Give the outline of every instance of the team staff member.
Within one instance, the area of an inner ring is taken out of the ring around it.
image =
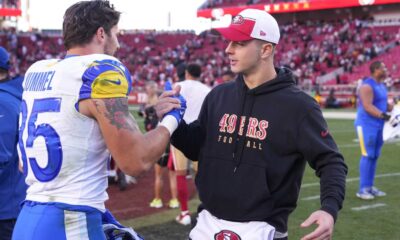
[[[22,101],[19,145],[26,181],[29,186],[25,203],[16,223],[13,235],[14,240],[59,239],[105,239],[102,227],[102,214],[106,211],[104,203],[108,198],[106,191],[107,186],[108,166],[110,152],[121,170],[130,175],[136,175],[151,168],[164,152],[171,134],[176,128],[185,109],[169,111],[174,107],[180,107],[180,101],[170,97],[172,105],[163,108],[167,115],[163,118],[159,127],[144,134],[140,133],[135,120],[129,112],[127,97],[131,89],[131,76],[126,67],[117,59],[112,57],[119,46],[117,35],[120,12],[116,11],[107,0],[79,1],[67,9],[64,16],[63,29],[63,37],[67,55],[64,59],[49,59],[36,62],[28,70],[23,83],[24,91]]]
[[[200,210],[197,224],[190,233],[190,238],[195,240],[221,238],[225,235],[230,235],[232,239],[288,239],[287,225],[289,214],[295,209],[306,162],[313,168],[320,179],[321,198],[321,208],[312,213],[300,226],[305,228],[317,223],[317,228],[301,240],[331,239],[335,220],[344,200],[347,167],[328,129],[318,104],[307,94],[296,88],[291,71],[281,68],[274,68],[273,59],[275,47],[280,37],[279,28],[275,19],[264,10],[246,9],[239,13],[228,28],[218,30],[222,35],[230,41],[226,49],[230,62],[231,70],[238,75],[235,81],[215,87],[205,99],[198,120],[188,125],[183,120],[172,137],[172,144],[180,150],[190,159],[198,159],[199,163],[196,184],[202,204]]]
[[[19,76],[12,79],[9,75],[10,66],[9,61],[9,55],[3,47],[0,47],[0,240],[7,240],[11,239],[12,232],[18,215],[20,211],[20,203],[25,199],[27,186],[24,181],[24,175],[18,170],[18,155],[17,151],[18,133],[18,122],[22,93],[22,82],[23,78]]]
[[[385,112],[391,111],[393,106],[388,104],[387,90],[385,85],[383,82],[387,76],[387,70],[385,64],[380,61],[375,61],[370,66],[371,77],[364,79],[359,90],[359,99],[357,109],[357,116],[355,122],[355,126],[359,140],[362,156],[361,156],[359,169],[360,175],[360,181],[359,190],[356,194],[357,197],[364,200],[369,200],[386,195],[387,194],[374,186],[374,179],[378,160],[383,144],[383,130],[384,122],[390,119],[390,115]]]

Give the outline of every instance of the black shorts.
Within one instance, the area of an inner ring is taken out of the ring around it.
[[[166,150],[159,160],[157,162],[158,165],[162,167],[166,167],[168,164],[169,157],[170,151],[170,147],[168,143]]]

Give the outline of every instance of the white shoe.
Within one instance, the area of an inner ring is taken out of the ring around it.
[[[373,195],[375,197],[381,197],[386,196],[386,193],[382,191],[381,191],[377,188],[376,187],[372,187],[369,191],[369,193]]]
[[[181,213],[176,217],[176,221],[180,224],[183,225],[187,226],[185,225],[190,225],[191,223],[191,219],[190,215],[188,211]]]
[[[356,194],[357,197],[363,200],[371,200],[375,198],[375,196],[371,194],[369,190],[367,189],[363,189],[358,192]]]

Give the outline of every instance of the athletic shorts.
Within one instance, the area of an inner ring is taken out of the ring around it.
[[[197,169],[198,165],[197,161],[191,161],[179,150],[171,145],[170,150],[171,150],[170,154],[172,155],[172,159],[174,167],[176,171],[183,171],[188,169],[189,160],[192,164],[192,168],[197,172]]]
[[[242,222],[234,222],[216,218],[216,217],[206,210],[202,210],[199,214],[196,225],[191,231],[189,235],[189,239],[193,240],[214,239],[221,240],[226,239],[237,240],[242,239],[261,240],[265,240],[282,239],[286,239],[287,233],[284,234],[276,232],[274,227],[269,224],[265,222],[258,221]]]
[[[359,141],[362,156],[368,157],[375,158],[379,157],[383,144],[383,140],[382,129],[376,128],[367,127],[362,125],[356,125],[356,129]]]
[[[162,167],[166,167],[168,164],[168,163],[170,156],[170,149],[169,145],[171,144],[168,144],[166,150],[161,157],[157,162],[158,165]]]
[[[41,240],[46,239],[69,240],[73,240],[77,239],[82,240],[91,239],[102,240],[106,240],[102,227],[102,213],[98,210],[94,208],[86,206],[74,206],[61,203],[41,203],[29,201],[25,201],[25,202],[15,225],[12,240]]]

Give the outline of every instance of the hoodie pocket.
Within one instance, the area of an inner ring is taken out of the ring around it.
[[[218,216],[226,216],[232,219],[245,220],[251,216],[253,220],[255,216],[260,217],[265,217],[266,212],[270,211],[273,206],[270,192],[267,181],[266,169],[257,165],[249,164],[241,164],[235,173],[234,171],[235,163],[230,159],[225,159],[208,156],[204,156],[199,163],[199,171],[196,179],[196,183],[199,190],[200,198],[206,207]]]

